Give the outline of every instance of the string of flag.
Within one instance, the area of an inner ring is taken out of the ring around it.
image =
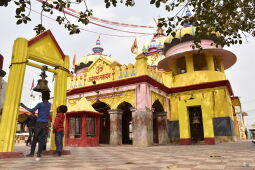
[[[79,29],[83,31],[92,33],[105,36],[120,37],[133,38],[138,37],[149,36],[147,35],[126,35],[110,34],[104,33],[93,31],[79,27]],[[55,19],[46,15],[42,14],[42,16],[51,20],[56,21]],[[35,10],[31,9],[31,11],[40,15],[41,15],[41,13]]]
[[[126,27],[141,28],[158,28],[154,26],[152,26],[139,25],[131,24],[121,23],[119,22],[111,21],[99,18],[92,16],[88,17],[92,20],[103,23],[113,25]],[[70,8],[68,8],[66,9],[77,14],[80,14],[80,12]]]
[[[121,32],[136,34],[148,35],[152,35],[155,33],[149,33],[137,32],[122,30],[115,28],[107,26],[93,22],[94,21],[89,21],[90,24],[92,24],[105,28]],[[79,16],[76,15],[78,14],[74,14],[69,10],[70,11],[64,10],[62,12],[68,15],[79,19]],[[44,1],[42,0],[36,0],[41,3]],[[55,5],[54,7],[53,5],[53,9],[56,9]]]

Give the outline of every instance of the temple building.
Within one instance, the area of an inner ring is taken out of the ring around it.
[[[184,23],[182,28],[177,31],[175,37],[164,35],[162,30],[158,30],[149,43],[143,45],[141,49],[138,49],[134,64],[121,64],[113,60],[109,55],[103,54],[104,49],[101,46],[100,38],[96,42],[96,46],[92,49],[93,53],[83,57],[76,64],[75,69],[75,73],[69,76],[67,82],[67,101],[68,107],[73,107],[81,102],[88,103],[93,107],[92,113],[102,113],[99,125],[99,143],[116,145],[123,144],[131,144],[137,146],[147,146],[155,144],[166,144],[170,142],[176,142],[182,144],[190,144],[194,143],[209,144],[215,144],[224,141],[234,141],[239,135],[239,128],[236,122],[236,115],[234,107],[241,104],[233,100],[240,100],[233,93],[230,83],[227,79],[224,71],[234,65],[236,61],[236,56],[231,52],[224,49],[220,46],[216,47],[212,41],[220,36],[217,34],[212,34],[201,41],[202,50],[192,48],[196,27],[189,23]],[[67,124],[66,129],[75,133],[66,138],[81,138],[80,132],[85,125],[82,121],[81,115],[73,114],[67,116],[68,120],[76,120],[75,125]],[[94,126],[98,123],[90,121],[90,123]],[[94,121],[100,118],[95,116]],[[95,132],[97,128],[93,128]]]

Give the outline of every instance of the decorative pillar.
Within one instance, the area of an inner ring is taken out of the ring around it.
[[[176,75],[177,73],[177,65],[176,67],[177,64],[176,59],[171,59],[169,62],[169,68],[173,69],[172,70],[173,75]]]
[[[217,59],[218,62],[220,67],[220,71],[224,73],[225,68],[224,67],[223,60],[221,56],[218,56]]]
[[[113,145],[121,145],[122,143],[122,115],[123,111],[119,109],[115,109],[117,110],[108,110],[108,112],[110,115],[110,144]]]
[[[87,114],[83,115],[85,114],[82,115],[81,113],[81,138],[83,141],[86,137],[87,139],[87,135],[86,132],[87,130],[86,127],[87,129],[86,124],[87,118]]]
[[[159,144],[165,144],[169,143],[168,133],[167,130],[167,113],[165,112],[161,112],[163,113],[159,113],[157,114],[158,128],[158,132]]]
[[[152,112],[149,108],[145,107],[144,109],[132,109],[132,127],[133,141],[133,145],[136,146],[148,146],[153,145],[153,116]]]
[[[16,131],[18,112],[23,84],[26,65],[26,61],[28,53],[28,42],[27,40],[22,38],[17,38],[14,43],[11,63],[10,70],[8,78],[8,82],[6,90],[6,94],[4,98],[4,102],[2,116],[0,126],[0,152],[13,152],[14,148]]]
[[[153,144],[153,115],[151,109],[151,97],[150,88],[148,84],[144,83],[137,85],[136,90],[136,109],[131,109],[132,113],[132,127],[133,141],[133,145],[138,146],[149,146]]]
[[[185,58],[186,65],[187,73],[193,72],[194,70],[193,57],[192,53],[186,53],[184,54]]]
[[[212,53],[211,52],[207,52],[205,53],[207,64],[208,70],[211,71],[215,71],[215,67]]]

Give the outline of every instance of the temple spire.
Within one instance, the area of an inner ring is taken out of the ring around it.
[[[100,36],[101,35],[99,35],[96,41],[96,45],[92,50],[93,52],[99,54],[103,54],[101,53],[105,50],[101,47]]]
[[[182,17],[186,19],[185,20],[182,24],[183,27],[188,27],[193,26],[193,23],[190,22],[190,20],[192,17],[191,11],[190,11],[188,7],[187,8],[187,9],[184,17]]]

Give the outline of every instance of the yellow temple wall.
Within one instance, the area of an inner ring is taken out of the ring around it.
[[[206,82],[211,82],[215,81],[226,80],[226,77],[224,73],[215,71],[210,71],[206,70],[208,71],[195,71],[187,73],[181,74],[174,76],[173,82],[172,83],[172,87],[185,86],[194,84],[198,84]]]
[[[123,102],[127,102],[131,104],[134,108],[136,106],[135,102],[136,100],[135,95],[135,91],[133,90],[128,90],[128,91],[112,93],[103,94],[94,96],[86,96],[86,98],[90,103],[92,106],[98,99],[102,102],[106,103],[112,109],[117,109],[120,103],[121,104]],[[80,99],[81,98],[76,98],[74,99],[69,99],[67,102],[70,107],[74,106]]]
[[[97,59],[89,68],[83,71],[83,74],[78,75],[74,76],[70,75],[67,80],[67,89],[69,90],[73,88],[77,88],[87,86],[93,85],[93,81],[95,81],[97,85],[98,84],[108,82],[130,78],[134,77],[147,75],[159,82],[166,85],[169,88],[172,80],[172,76],[171,72],[166,72],[159,70],[155,67],[148,66],[147,63],[147,58],[144,56],[138,56],[135,64],[121,65],[113,63],[111,63],[105,59],[101,58]]]
[[[169,121],[174,121],[179,120],[180,134],[180,138],[190,138],[190,132],[189,119],[187,107],[192,106],[201,106],[202,112],[204,130],[204,134],[205,138],[214,137],[213,124],[213,118],[222,117],[230,117],[233,121],[233,113],[231,100],[226,87],[218,87],[214,88],[189,91],[185,92],[175,93],[170,96],[170,112],[167,117]]]

